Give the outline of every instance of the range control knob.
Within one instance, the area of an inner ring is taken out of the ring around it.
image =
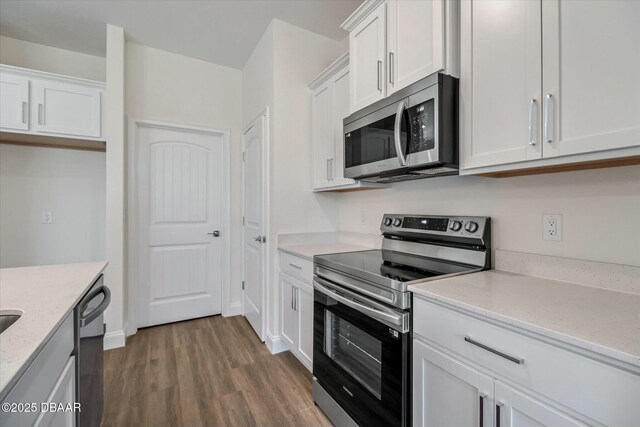
[[[397,227],[399,227],[402,223],[402,219],[398,218],[397,218],[393,221],[393,225]]]
[[[476,222],[470,221],[465,224],[465,230],[470,233],[475,233],[478,229],[478,225]]]
[[[384,225],[388,227],[389,225],[390,227],[393,221],[391,218],[385,218],[384,221]]]
[[[449,228],[453,231],[457,231],[461,230],[462,226],[462,222],[460,221],[454,220],[450,223],[450,227]]]

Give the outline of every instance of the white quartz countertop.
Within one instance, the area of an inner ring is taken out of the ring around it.
[[[6,314],[23,313],[19,319],[0,335],[0,401],[20,377],[63,321],[72,310],[107,265],[106,261],[85,263],[0,269],[0,312]]]
[[[409,290],[425,298],[441,302],[573,345],[640,367],[640,295],[637,295],[496,270],[490,270],[409,286]]]
[[[375,249],[376,248],[342,243],[343,242],[335,242],[333,243],[301,244],[289,245],[281,245],[277,248],[284,252],[313,261],[313,256],[317,255],[326,254],[359,251]]]

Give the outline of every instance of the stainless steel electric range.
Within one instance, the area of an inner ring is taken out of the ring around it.
[[[336,426],[410,426],[412,296],[407,289],[409,285],[490,268],[491,225],[488,217],[398,215],[385,214],[381,226],[383,240],[382,249],[314,256],[314,317],[313,392],[314,400]]]

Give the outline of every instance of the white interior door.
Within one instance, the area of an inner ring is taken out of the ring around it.
[[[137,128],[134,142],[137,146],[138,238],[138,274],[139,278],[138,307],[138,326],[143,327],[221,313],[221,301],[223,241],[219,236],[228,230],[223,230],[224,194],[224,135],[180,128],[144,125]]]
[[[243,274],[243,299],[244,315],[252,326],[259,337],[264,341],[264,325],[263,321],[264,293],[266,279],[265,244],[265,203],[264,156],[267,152],[264,148],[266,123],[266,115],[261,115],[245,132],[243,136],[244,152],[244,178],[243,183],[244,207],[243,248],[244,257]]]

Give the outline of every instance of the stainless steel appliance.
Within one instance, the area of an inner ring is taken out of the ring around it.
[[[77,413],[76,425],[83,427],[99,427],[101,423],[103,406],[103,340],[105,332],[104,312],[110,302],[110,291],[103,283],[102,274],[94,283],[90,289],[77,306],[74,313],[76,324],[75,332],[76,336],[76,398],[81,406],[81,411]]]
[[[393,182],[430,177],[440,175],[458,174],[458,79],[442,74],[434,74],[407,87],[345,118],[343,123],[345,154],[345,177],[374,182]]]
[[[314,400],[337,426],[410,426],[411,354],[411,294],[407,289],[409,285],[490,268],[491,225],[488,217],[399,215],[385,214],[381,226],[383,240],[382,249],[314,256],[314,311],[313,392]]]

